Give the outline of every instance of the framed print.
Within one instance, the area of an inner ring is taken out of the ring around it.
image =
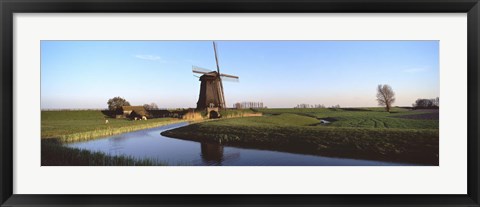
[[[1,53],[2,75],[1,206],[93,205],[97,206],[138,205],[167,206],[204,206],[211,205],[234,206],[313,205],[317,206],[394,205],[426,205],[479,206],[478,153],[479,5],[477,0],[457,1],[325,1],[317,0],[300,2],[269,0],[252,2],[238,1],[73,1],[2,1],[2,46]]]

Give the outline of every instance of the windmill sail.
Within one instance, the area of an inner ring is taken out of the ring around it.
[[[220,103],[219,102],[219,106],[222,108],[225,108],[226,106],[224,95],[222,79],[220,74],[220,68],[218,60],[217,49],[216,44],[213,40],[213,45],[215,56],[217,70],[219,82],[219,86],[220,85],[218,94]]]
[[[192,72],[200,74],[204,74],[214,72],[211,70],[200,67],[196,66],[192,66]]]
[[[215,57],[216,65],[218,74],[220,74],[220,69],[218,61],[217,51],[216,44],[217,43],[213,42],[213,45]]]

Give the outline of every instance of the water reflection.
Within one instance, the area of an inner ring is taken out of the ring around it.
[[[223,146],[219,144],[209,143],[201,143],[201,156],[203,161],[209,165],[221,165],[223,160],[224,147]]]
[[[202,143],[200,144],[201,150],[201,156],[203,163],[203,165],[218,165],[216,166],[224,165],[225,162],[235,162],[235,160],[240,158],[240,153],[238,152],[229,152],[225,153],[223,145],[216,143]]]

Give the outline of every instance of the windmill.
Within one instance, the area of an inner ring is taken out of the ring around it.
[[[192,72],[197,74],[201,74],[198,81],[201,81],[200,91],[199,98],[197,104],[197,109],[215,108],[219,108],[221,109],[226,108],[225,98],[224,93],[222,80],[227,80],[238,81],[239,77],[231,75],[220,73],[220,68],[217,53],[217,49],[216,44],[217,43],[213,42],[213,47],[215,56],[216,66],[216,71],[211,70],[195,66],[192,66]]]

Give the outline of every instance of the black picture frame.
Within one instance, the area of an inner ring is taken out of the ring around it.
[[[413,206],[480,206],[479,195],[479,139],[480,131],[478,122],[479,114],[479,50],[480,46],[479,35],[480,4],[478,0],[335,0],[222,0],[97,0],[74,1],[61,0],[0,0],[1,20],[1,46],[0,55],[1,71],[0,110],[1,118],[0,164],[1,168],[0,185],[0,206],[147,206],[291,206],[355,206],[386,205]],[[468,179],[468,193],[464,195],[27,195],[13,194],[13,118],[13,106],[13,45],[13,13],[112,13],[114,12],[128,12],[151,13],[161,12],[172,13],[185,13],[190,12],[201,13],[214,12],[255,13],[259,12],[274,13],[286,12],[291,13],[323,12],[336,13],[467,13],[468,37]]]

